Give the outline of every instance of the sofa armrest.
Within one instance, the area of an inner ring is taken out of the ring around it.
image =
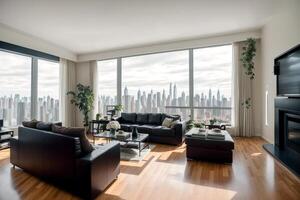
[[[114,119],[114,120],[119,122],[120,124],[122,121],[122,117],[121,116]]]
[[[112,142],[102,146],[98,146],[95,150],[85,156],[81,158],[77,159],[77,170],[76,177],[78,180],[77,182],[82,184],[77,186],[78,191],[82,194],[84,198],[93,198],[99,194],[100,192],[104,191],[107,186],[115,179],[116,179],[120,171],[120,144],[117,142]]]
[[[180,139],[182,139],[184,137],[186,128],[186,121],[179,121],[181,122],[177,122],[172,128],[175,132],[176,137]]]
[[[19,141],[17,137],[16,136],[11,138],[10,139],[10,162],[14,165],[18,165],[19,155],[18,156],[19,148]]]

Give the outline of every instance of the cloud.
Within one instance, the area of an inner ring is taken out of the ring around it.
[[[23,96],[30,96],[31,84],[31,57],[0,51],[0,75],[1,95],[8,95],[15,94],[17,93]],[[47,96],[48,95],[58,98],[59,91],[58,87],[59,83],[59,65],[60,64],[43,60],[38,60],[38,90],[39,96],[43,95]]]

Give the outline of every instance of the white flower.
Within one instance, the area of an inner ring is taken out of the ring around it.
[[[119,122],[117,121],[111,121],[107,124],[106,128],[109,129],[115,129],[116,130],[121,128]]]

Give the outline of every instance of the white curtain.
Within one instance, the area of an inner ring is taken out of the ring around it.
[[[90,73],[91,82],[90,84],[94,94],[94,100],[93,111],[91,113],[90,119],[95,119],[95,117],[98,112],[98,72],[97,61],[90,61]]]
[[[75,63],[71,61],[61,58],[60,61],[60,114],[61,120],[64,126],[68,127],[75,126],[76,124],[76,109],[74,105],[70,103],[70,98],[65,94],[69,91],[75,91],[76,89],[76,76]]]
[[[233,95],[233,110],[232,114],[233,118],[233,122],[232,133],[236,136],[243,136],[248,137],[253,136],[254,125],[253,120],[253,107],[252,102],[253,98],[252,91],[252,85],[251,81],[248,76],[244,74],[244,69],[240,60],[241,56],[242,48],[245,43],[243,42],[238,42],[233,44],[233,83],[232,87]],[[246,107],[241,104],[248,98],[251,98],[251,107],[247,109]]]

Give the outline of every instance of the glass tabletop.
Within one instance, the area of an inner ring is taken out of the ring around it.
[[[123,141],[141,142],[142,142],[148,138],[148,134],[139,133],[138,132],[137,137],[133,138],[131,132],[126,132],[124,133],[129,133],[129,137],[127,138],[122,139],[122,138],[116,136],[117,132],[114,134],[110,133],[110,131],[105,131],[100,133],[94,134],[94,137],[110,139],[118,140]]]

